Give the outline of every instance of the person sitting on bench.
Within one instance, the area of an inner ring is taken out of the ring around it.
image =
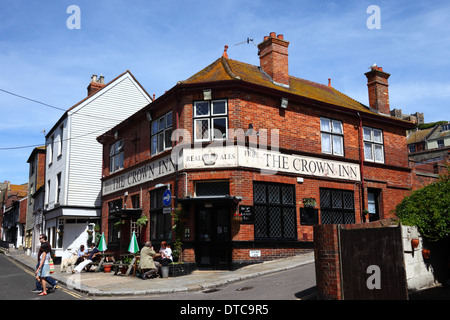
[[[78,265],[73,271],[73,273],[80,273],[83,269],[84,268],[98,259],[98,255],[101,253],[97,247],[95,247],[94,243],[91,243],[91,250],[89,255],[88,258],[79,264]]]

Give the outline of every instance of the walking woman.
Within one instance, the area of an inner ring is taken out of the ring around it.
[[[49,261],[51,256],[50,251],[50,246],[48,242],[43,242],[41,246],[42,253],[40,257],[40,263],[36,271],[36,279],[41,283],[43,291],[37,295],[47,295],[46,279],[50,276],[50,270]]]

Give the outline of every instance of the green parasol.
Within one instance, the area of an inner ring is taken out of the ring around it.
[[[128,250],[129,252],[134,254],[135,253],[139,251],[139,248],[135,232],[133,231],[132,237],[129,245]]]
[[[104,232],[102,232],[102,235],[99,242],[98,250],[103,252],[107,250],[107,247],[105,239]]]

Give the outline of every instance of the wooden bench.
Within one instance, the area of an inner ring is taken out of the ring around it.
[[[127,268],[127,270],[125,274],[126,276],[130,275],[132,268],[133,270],[133,276],[134,276],[138,267],[137,265],[137,261],[139,257],[132,254],[125,254],[120,256],[124,258],[131,257],[133,257],[131,262],[129,263],[124,263],[123,264],[122,259],[118,262],[112,264],[112,268],[113,268],[115,272],[114,274],[117,275],[118,272],[121,267]]]

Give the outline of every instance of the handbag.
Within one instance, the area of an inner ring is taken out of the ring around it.
[[[54,273],[55,271],[54,263],[52,258],[50,258],[49,261],[50,274]]]

